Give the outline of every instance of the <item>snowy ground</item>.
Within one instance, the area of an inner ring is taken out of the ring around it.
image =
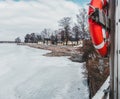
[[[72,62],[66,57],[46,57],[41,55],[44,54],[49,51],[46,51],[27,47],[23,46],[12,45],[8,44],[9,45],[0,44],[0,99],[89,99],[88,96],[88,89],[87,82],[82,72],[86,71],[85,70],[82,66],[83,64]]]

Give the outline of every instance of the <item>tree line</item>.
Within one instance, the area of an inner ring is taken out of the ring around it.
[[[68,43],[68,41],[76,41],[78,45],[78,41],[81,39],[85,39],[89,38],[88,28],[87,19],[87,13],[86,9],[82,8],[83,9],[80,9],[78,14],[76,16],[76,22],[74,23],[72,22],[72,18],[70,17],[64,17],[58,21],[59,27],[61,27],[57,30],[52,31],[51,29],[45,28],[42,30],[40,34],[34,33],[26,34],[24,40],[25,43],[36,43],[42,41],[40,42],[47,43],[48,45],[48,41],[51,41],[52,44],[56,44],[61,42],[65,42],[66,46]]]

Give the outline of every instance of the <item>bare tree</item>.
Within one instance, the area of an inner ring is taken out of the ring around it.
[[[88,20],[87,12],[85,8],[81,8],[83,9],[80,9],[78,14],[76,15],[77,17],[77,23],[78,23],[81,34],[81,37],[82,35],[84,39],[85,38],[89,35],[88,30],[88,25],[87,18]]]
[[[31,37],[31,35],[30,34],[26,34],[24,42],[27,43],[31,43],[30,39]]]
[[[61,40],[63,43],[65,39],[65,31],[63,29],[61,32],[60,30]]]
[[[44,38],[50,38],[50,29],[47,29],[45,27],[41,33],[41,36]]]
[[[37,34],[36,36],[37,42],[41,41],[42,39],[40,34]]]
[[[51,43],[54,44],[55,42],[55,36],[52,34],[50,38],[51,39]]]
[[[30,35],[31,35],[30,39],[31,43],[37,43],[37,41],[35,33],[31,33]]]
[[[27,43],[36,43],[41,40],[41,36],[39,35],[34,34],[36,33],[32,33],[30,34],[26,34],[24,42]]]
[[[58,40],[58,38],[56,33],[55,38],[55,43],[57,46]]]
[[[59,24],[62,28],[63,26],[64,33],[66,44],[67,45],[69,38],[69,32],[70,34],[69,29],[70,31],[71,18],[69,17],[66,17],[62,18],[59,22]]]
[[[80,32],[79,31],[79,26],[75,25],[72,29],[73,33],[74,31],[75,37],[76,42],[77,40],[77,44],[78,46],[79,36]]]
[[[15,43],[21,43],[21,41],[20,37],[18,37],[15,39]]]
[[[41,37],[42,37],[44,44],[46,40],[48,45],[48,41],[50,40],[50,29],[46,29],[46,27],[41,33]]]

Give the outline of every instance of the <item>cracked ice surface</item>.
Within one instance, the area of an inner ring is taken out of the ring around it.
[[[88,90],[87,81],[84,77],[83,73],[85,70],[82,65],[84,65],[83,64],[72,62],[68,59],[67,58],[69,57],[49,57],[43,56],[41,55],[50,52],[44,50],[36,49],[23,46],[19,46],[11,44],[0,44],[0,99],[89,99],[88,96]]]

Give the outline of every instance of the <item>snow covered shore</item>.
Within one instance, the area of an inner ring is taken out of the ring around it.
[[[23,45],[35,48],[47,50],[48,50],[52,51],[45,54],[43,55],[46,56],[51,56],[49,57],[54,56],[71,56],[69,59],[75,62],[83,62],[82,58],[83,52],[79,51],[80,48],[78,47],[68,46],[64,46],[50,45],[43,45],[35,43],[21,43],[18,45]]]

